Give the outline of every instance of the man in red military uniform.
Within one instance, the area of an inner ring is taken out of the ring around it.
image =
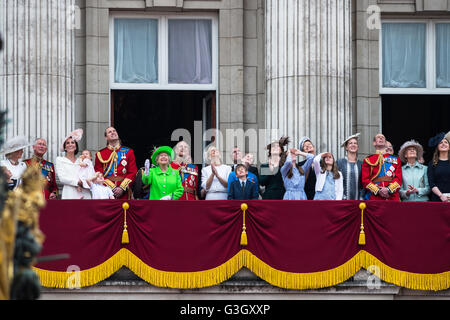
[[[369,191],[368,194],[369,195],[368,200],[389,200],[400,201],[399,190],[402,184],[402,173],[401,162],[399,158],[386,152],[385,148],[386,144],[386,140],[383,134],[377,134],[373,140],[373,144],[376,150],[375,154],[365,158],[362,165],[362,183],[364,188]]]
[[[180,141],[174,148],[175,157],[174,161],[170,164],[173,169],[177,169],[180,174],[181,180],[184,190],[183,195],[177,200],[198,200],[197,190],[198,182],[198,169],[196,165],[192,164],[189,145],[185,141]]]
[[[42,174],[46,180],[46,183],[43,190],[45,199],[56,199],[58,194],[58,189],[56,181],[54,164],[50,162],[43,159],[44,154],[47,152],[47,144],[45,139],[37,138],[33,146],[33,157],[24,161],[29,166],[38,164],[41,169]]]
[[[105,130],[105,138],[107,142],[107,147],[97,152],[95,162],[94,168],[96,172],[101,172],[105,179],[105,183],[111,188],[116,199],[131,199],[132,197],[131,184],[135,179],[137,171],[135,160],[134,151],[127,147],[122,146],[117,132],[114,127],[110,127]]]

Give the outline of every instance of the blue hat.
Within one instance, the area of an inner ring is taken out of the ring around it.
[[[443,132],[441,132],[434,137],[429,139],[428,146],[433,148],[437,146],[445,137],[445,133]]]
[[[299,146],[299,150],[302,151],[303,151],[303,146],[306,141],[310,141],[311,143],[311,139],[309,137],[303,136],[305,137],[301,138]]]

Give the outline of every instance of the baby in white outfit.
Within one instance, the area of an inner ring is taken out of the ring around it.
[[[80,167],[79,172],[79,178],[82,182],[83,184],[83,188],[87,189],[91,188],[90,187],[87,182],[87,180],[95,175],[95,171],[93,166],[91,154],[89,150],[83,150],[81,155],[78,159],[78,163]],[[82,187],[77,187],[79,193],[83,192],[82,191]]]

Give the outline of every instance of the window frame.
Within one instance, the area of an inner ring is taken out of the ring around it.
[[[217,14],[211,13],[171,13],[163,12],[159,13],[137,12],[112,12],[109,18],[109,81],[111,90],[191,90],[216,91],[218,87],[218,19]],[[168,82],[169,69],[168,52],[169,48],[168,33],[168,23],[169,19],[206,19],[211,20],[212,70],[212,83],[208,84],[172,84]],[[158,20],[158,83],[121,83],[115,82],[115,62],[114,45],[115,35],[114,31],[115,19],[122,19],[120,18],[133,19],[154,19]]]
[[[450,94],[450,88],[437,88],[437,76],[436,53],[437,55],[436,46],[436,24],[445,23],[450,25],[450,19],[395,19],[397,20],[389,19],[382,19],[382,24],[387,23],[395,24],[416,23],[421,23],[426,25],[426,60],[425,64],[426,72],[426,88],[393,88],[383,87],[383,28],[381,27],[379,31],[379,90],[380,94]]]

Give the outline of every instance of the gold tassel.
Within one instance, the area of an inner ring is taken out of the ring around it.
[[[366,209],[366,205],[364,202],[359,204],[359,208],[361,209],[361,222],[359,238],[358,243],[360,245],[365,245],[366,243],[364,230],[363,217],[364,209]]]
[[[247,204],[243,203],[242,205],[241,203],[241,209],[243,212],[243,224],[241,236],[240,245],[243,246],[247,246],[248,243],[247,238],[245,222],[245,213],[248,208]]]
[[[129,208],[129,204],[126,202],[125,201],[122,205],[122,207],[124,210],[124,229],[122,235],[122,244],[128,244],[129,242],[129,237],[127,229],[126,218],[126,212]]]

